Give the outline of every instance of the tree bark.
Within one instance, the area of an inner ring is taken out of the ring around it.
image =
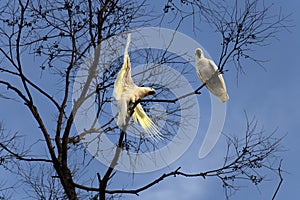
[[[54,166],[59,177],[62,185],[64,189],[65,193],[67,196],[69,200],[78,200],[77,194],[75,188],[75,186],[73,180],[71,171],[65,166],[61,166],[58,164],[54,164]]]

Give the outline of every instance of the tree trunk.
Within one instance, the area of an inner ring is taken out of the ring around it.
[[[78,200],[78,198],[75,189],[74,183],[72,177],[72,175],[70,171],[67,167],[63,166],[54,166],[57,172],[60,179],[62,185],[67,196],[69,200]]]

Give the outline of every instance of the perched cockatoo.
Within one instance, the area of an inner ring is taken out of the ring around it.
[[[116,80],[115,80],[113,93],[114,97],[118,102],[118,109],[119,111],[117,124],[120,126],[124,126],[126,123],[126,119],[130,113],[130,108],[135,106],[134,111],[132,115],[135,123],[139,122],[142,127],[150,137],[156,140],[158,138],[163,138],[157,127],[154,123],[147,115],[143,109],[140,103],[136,104],[136,102],[142,99],[148,95],[152,95],[156,92],[153,88],[147,87],[138,87],[133,81],[131,75],[131,69],[130,58],[128,54],[128,48],[130,43],[131,37],[128,33],[127,43],[125,49],[124,56],[124,60],[121,71],[120,71]]]
[[[224,102],[228,101],[229,97],[227,93],[226,86],[223,78],[221,73],[219,72],[218,68],[214,62],[215,61],[205,58],[202,49],[198,48],[197,48],[195,53],[196,69],[198,75],[201,81],[206,84],[206,86],[209,90],[212,93],[217,96],[220,100],[220,101],[224,103]]]

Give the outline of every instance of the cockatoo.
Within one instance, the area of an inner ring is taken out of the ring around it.
[[[140,103],[137,104],[135,103],[149,95],[155,94],[155,89],[148,87],[138,87],[133,81],[131,75],[131,69],[130,58],[128,54],[128,48],[130,43],[131,37],[128,33],[127,43],[125,48],[124,57],[124,61],[121,69],[114,83],[114,89],[113,94],[114,98],[118,101],[118,109],[119,111],[117,124],[120,126],[124,126],[126,123],[126,118],[129,117],[131,111],[131,107],[135,106],[132,116],[136,124],[138,121],[142,127],[150,137],[156,140],[157,138],[161,139],[162,137],[161,133],[159,132],[158,128],[154,123],[147,115],[143,109]]]
[[[196,69],[198,75],[201,81],[206,84],[206,86],[212,94],[213,94],[218,97],[220,101],[224,103],[225,102],[229,100],[229,96],[228,96],[225,83],[221,73],[220,72],[214,61],[209,59],[205,58],[202,49],[198,48],[197,48],[195,53]]]

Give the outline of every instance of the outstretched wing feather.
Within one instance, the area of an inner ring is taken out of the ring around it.
[[[142,104],[137,104],[137,106],[135,108],[133,115],[134,120],[139,122],[142,127],[146,132],[149,136],[150,137],[154,139],[154,140],[158,139],[162,139],[163,137],[163,135],[159,132],[158,128],[154,123],[147,115],[143,109],[141,105]]]

